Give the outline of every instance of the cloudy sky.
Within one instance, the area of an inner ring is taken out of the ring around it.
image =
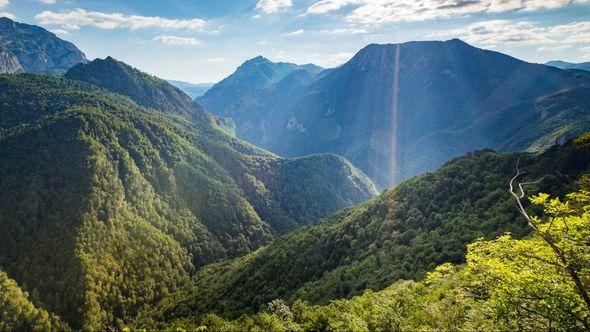
[[[8,16],[20,22],[39,25],[76,44],[91,59],[110,55],[157,76],[194,82],[216,82],[229,74],[242,62],[257,55],[263,55],[272,60],[300,63],[313,63],[327,67],[336,66],[346,61],[361,48],[370,43],[394,43],[406,41],[460,38],[474,45],[503,52],[533,62],[559,59],[576,62],[590,61],[590,0],[160,0],[0,0],[0,16]]]

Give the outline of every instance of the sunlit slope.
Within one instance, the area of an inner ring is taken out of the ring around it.
[[[128,98],[81,82],[33,75],[0,76],[0,177],[0,253],[0,266],[27,291],[35,294],[35,304],[59,316],[73,328],[101,329],[120,326],[122,320],[133,316],[140,309],[159,300],[186,283],[197,267],[227,257],[245,254],[267,243],[277,234],[331,213],[344,206],[364,201],[377,193],[369,179],[340,157],[328,155],[290,160],[284,160],[227,136],[208,122],[198,122],[197,118],[144,108]],[[322,177],[330,171],[331,177]]]
[[[435,172],[415,177],[387,191],[377,198],[354,208],[346,209],[318,223],[292,232],[249,255],[227,262],[206,267],[198,273],[193,286],[177,295],[162,302],[152,315],[157,322],[182,317],[195,317],[212,311],[233,318],[244,312],[253,312],[274,299],[281,298],[290,301],[301,299],[316,303],[326,303],[330,300],[360,294],[366,289],[380,290],[399,279],[422,279],[426,273],[444,262],[463,263],[467,244],[479,237],[492,238],[509,231],[518,237],[528,234],[529,228],[517,213],[507,187],[519,160],[521,169],[527,171],[527,180],[543,179],[538,185],[527,187],[532,192],[563,193],[580,174],[590,170],[590,150],[568,145],[552,148],[540,156],[525,154],[503,154],[489,150],[480,151],[451,161]]]

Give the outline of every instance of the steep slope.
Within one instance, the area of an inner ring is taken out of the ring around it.
[[[15,74],[23,73],[24,71],[18,59],[10,50],[0,47],[0,73]]]
[[[173,80],[168,80],[168,82],[180,89],[190,97],[194,99],[201,96],[206,93],[208,89],[212,87],[215,83],[190,83],[181,81]]]
[[[157,109],[159,105],[181,107],[174,98],[167,100],[143,98],[160,95],[158,91],[130,96],[156,109],[142,107],[129,98],[82,82],[34,75],[0,76],[0,156],[0,253],[0,266],[26,290],[34,294],[34,304],[58,315],[73,328],[101,329],[120,328],[123,321],[187,283],[195,268],[217,260],[247,253],[267,243],[278,233],[371,197],[376,192],[370,180],[339,156],[315,156],[293,160],[284,160],[228,136],[206,121],[199,123],[195,117],[186,118],[170,109]],[[331,178],[320,177],[335,170]],[[147,83],[138,83],[138,87],[152,86]],[[203,110],[191,106],[187,111]],[[332,204],[318,206],[324,200]],[[128,79],[140,77],[132,73]]]
[[[176,114],[190,117],[202,112],[201,118],[205,112],[188,96],[179,89],[170,84],[166,81],[142,72],[122,62],[118,61],[111,57],[103,59],[98,59],[86,64],[79,64],[71,68],[65,75],[66,78],[87,82],[117,93],[128,96],[142,106],[170,114]]]
[[[6,273],[0,270],[0,314],[0,329],[4,331],[17,331],[34,330],[38,331],[59,330],[68,330],[68,326],[60,322],[58,318],[49,314],[44,310],[37,308],[30,300],[28,294],[20,289],[15,281],[9,278]]]
[[[231,117],[236,123],[238,137],[283,156],[297,156],[317,152],[329,152],[343,155],[384,188],[409,177],[435,169],[452,158],[477,149],[492,148],[502,151],[528,150],[538,151],[581,134],[580,129],[589,129],[587,102],[579,99],[580,93],[563,94],[556,98],[551,97],[566,89],[575,89],[590,83],[590,74],[579,71],[565,71],[552,67],[524,62],[506,55],[473,47],[455,38],[449,41],[411,42],[401,44],[369,45],[357,53],[349,62],[309,81],[305,81],[278,98],[270,94],[252,97],[256,102],[236,104],[222,115]],[[526,127],[544,129],[524,138],[518,133],[489,131],[485,118],[502,109],[506,111],[497,113],[494,122],[499,128],[510,127],[514,117],[529,120]],[[573,119],[576,125],[558,133],[554,124],[557,119]],[[539,101],[544,102],[550,98],[553,103],[548,117],[545,109],[539,107]],[[220,99],[211,94],[207,104],[214,104]],[[210,111],[219,115],[219,109],[212,107]]]
[[[259,56],[245,62],[232,74],[212,87],[202,96],[196,100],[209,111],[216,115],[225,116],[233,116],[236,111],[243,112],[244,108],[249,106],[259,98],[258,94],[264,94],[266,90],[287,77],[295,71],[303,71],[313,77],[324,69],[311,64],[305,65],[297,65],[290,63],[281,62],[275,63],[261,56]]]
[[[550,61],[544,64],[546,65],[556,67],[562,69],[576,69],[581,70],[590,71],[590,62],[576,63],[567,62],[563,61],[555,60],[557,61]]]
[[[13,21],[5,17],[0,17],[0,73],[14,73],[23,72],[39,74],[60,75],[64,74],[69,68],[79,63],[84,63],[88,61],[83,53],[72,44],[59,38],[54,34],[38,26],[24,24]]]
[[[373,200],[354,208],[346,209],[320,222],[292,232],[251,254],[228,262],[207,266],[199,272],[195,283],[190,289],[162,303],[154,316],[156,321],[164,321],[178,317],[195,317],[211,311],[233,318],[244,312],[252,312],[274,299],[281,298],[290,301],[301,299],[317,303],[326,303],[330,300],[362,293],[365,289],[380,290],[399,279],[419,279],[438,265],[446,262],[463,263],[467,244],[480,237],[493,238],[505,232],[511,232],[516,236],[526,235],[529,229],[525,222],[519,217],[507,189],[508,181],[514,174],[518,160],[529,180],[543,178],[539,185],[526,188],[532,192],[548,192],[563,194],[582,173],[590,171],[590,149],[568,145],[552,148],[540,156],[525,154],[502,154],[489,150],[480,151],[451,161],[435,172],[416,177],[404,182]]]

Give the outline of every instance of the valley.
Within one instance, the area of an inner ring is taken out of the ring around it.
[[[329,67],[270,60],[260,55],[245,61],[230,75],[214,84],[194,84],[179,80],[165,80],[108,55],[90,61],[80,49],[46,29],[0,17],[0,331],[400,331],[513,330],[582,331],[590,329],[590,73],[580,64],[556,61],[540,65],[454,39],[366,45],[339,66]],[[160,36],[158,40],[196,46],[201,42],[185,37]],[[155,23],[153,18],[131,26],[130,31]],[[166,22],[168,28],[190,23],[182,21]],[[105,31],[115,27],[93,22]]]

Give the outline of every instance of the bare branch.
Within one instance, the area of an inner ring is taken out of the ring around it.
[[[536,224],[526,211],[521,201],[525,194],[523,186],[528,184],[532,184],[542,182],[543,178],[533,182],[518,182],[518,190],[521,192],[516,192],[514,183],[518,180],[519,177],[525,173],[520,171],[519,167],[520,157],[517,161],[516,170],[516,175],[510,180],[509,187],[509,192],[515,199],[517,203],[517,208],[519,212],[526,220],[530,226],[552,250],[560,261],[574,283],[579,293],[583,299],[588,309],[590,309],[590,296],[585,286],[582,282],[578,273],[576,266],[569,261],[563,250],[559,248],[548,233],[540,232]],[[586,328],[590,328],[590,323],[587,322],[586,318],[583,318],[583,323]]]

